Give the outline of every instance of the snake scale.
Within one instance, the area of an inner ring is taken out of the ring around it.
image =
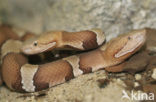
[[[12,90],[20,92],[34,92],[49,88],[56,85],[63,83],[71,79],[80,75],[92,72],[109,67],[117,65],[121,63],[139,50],[144,44],[146,40],[146,29],[134,30],[117,37],[104,44],[105,38],[103,31],[99,29],[92,29],[90,30],[86,30],[77,32],[57,31],[51,31],[36,37],[33,37],[23,42],[19,40],[17,36],[12,37],[15,40],[7,40],[11,38],[11,37],[1,37],[1,60],[2,65],[1,68],[1,72],[2,78],[5,84]],[[82,51],[87,50],[87,52],[63,58],[55,61],[42,64],[35,64],[35,65],[28,63],[27,55],[31,55],[40,53],[52,50],[63,50],[61,49],[71,50],[75,50]],[[2,33],[7,33],[6,31]],[[1,36],[5,34],[0,34]]]

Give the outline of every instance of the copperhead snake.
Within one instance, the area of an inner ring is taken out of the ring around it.
[[[121,63],[132,55],[140,49],[144,44],[146,40],[146,29],[134,30],[111,40],[104,45],[105,37],[103,32],[99,29],[92,29],[88,30],[77,32],[55,31],[46,33],[37,37],[29,39],[24,42],[17,40],[8,40],[4,42],[1,48],[2,72],[1,72],[4,83],[12,90],[20,92],[34,92],[49,88],[56,85],[63,83],[71,79],[80,75],[92,72],[109,67],[117,65]],[[75,50],[92,50],[84,53],[67,57],[51,62],[43,64],[33,65],[28,62],[26,55],[30,55],[39,53],[51,50],[62,50],[60,49]]]

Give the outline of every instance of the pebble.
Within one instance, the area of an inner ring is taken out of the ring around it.
[[[136,80],[141,80],[142,76],[140,74],[136,74],[135,77]]]
[[[156,80],[156,67],[153,71],[152,78]]]
[[[141,85],[137,82],[134,82],[134,87],[137,87]]]

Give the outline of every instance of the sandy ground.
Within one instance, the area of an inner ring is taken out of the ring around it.
[[[122,99],[122,90],[125,90],[126,85],[118,78],[118,79],[113,78],[111,82],[101,83],[100,84],[100,80],[104,80],[109,76],[107,76],[105,71],[103,70],[97,72],[85,75],[80,76],[68,82],[49,89],[42,92],[38,92],[30,94],[31,93],[25,93],[27,94],[13,92],[8,89],[4,86],[1,86],[0,89],[0,96],[1,102],[43,102],[136,102],[126,99]]]

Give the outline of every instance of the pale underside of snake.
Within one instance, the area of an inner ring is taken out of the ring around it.
[[[42,90],[65,82],[73,78],[83,74],[93,72],[105,68],[109,67],[114,66],[121,63],[132,55],[140,49],[144,44],[146,40],[146,30],[144,29],[136,30],[129,32],[111,40],[105,44],[103,44],[105,40],[104,34],[101,30],[97,29],[88,30],[79,32],[71,32],[59,31],[49,32],[38,37],[33,38],[22,43],[21,41],[13,40],[9,40],[5,42],[2,46],[1,50],[2,56],[2,77],[6,85],[12,90],[23,92],[33,92]],[[29,55],[35,54],[51,50],[59,50],[57,49],[80,50],[92,50],[81,54],[80,54],[67,57],[51,62],[43,64],[35,65],[29,64],[27,58],[24,54]],[[94,48],[98,48],[93,51]],[[96,47],[100,46],[99,48]]]

